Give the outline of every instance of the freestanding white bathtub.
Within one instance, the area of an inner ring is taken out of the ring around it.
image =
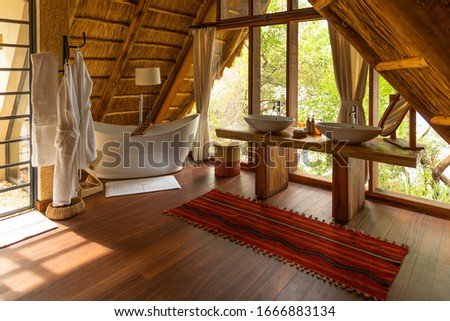
[[[137,178],[164,175],[181,170],[191,148],[193,144],[199,120],[199,115],[197,114],[182,119],[167,123],[152,125],[145,135],[130,136],[136,126],[126,126],[94,122],[96,142],[97,149],[104,154],[96,169],[96,173],[100,178],[111,179]]]

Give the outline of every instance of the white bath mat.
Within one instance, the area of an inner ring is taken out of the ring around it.
[[[135,194],[152,192],[165,190],[176,189],[180,189],[181,187],[174,176],[171,175],[167,176],[128,180],[109,182],[105,184],[106,189],[105,193],[107,197]]]
[[[0,248],[2,248],[25,239],[35,236],[58,227],[59,226],[37,211],[32,211],[9,218],[0,221]]]

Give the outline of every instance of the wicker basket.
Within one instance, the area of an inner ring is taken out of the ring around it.
[[[82,213],[85,209],[85,205],[84,201],[80,198],[76,197],[71,200],[71,204],[70,206],[58,207],[53,207],[51,202],[48,206],[45,213],[45,216],[53,220],[62,220],[70,218],[77,215],[78,214]]]

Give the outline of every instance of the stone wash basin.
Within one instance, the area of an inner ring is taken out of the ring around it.
[[[245,121],[251,126],[257,130],[257,131],[266,133],[269,132],[276,132],[281,131],[287,128],[294,122],[294,118],[290,117],[271,115],[249,115],[244,117]]]
[[[320,132],[330,139],[334,142],[338,143],[338,142],[350,144],[358,144],[372,140],[376,137],[381,133],[382,129],[378,127],[344,123],[320,122],[315,124]]]

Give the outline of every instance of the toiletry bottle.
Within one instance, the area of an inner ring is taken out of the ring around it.
[[[309,113],[307,117],[306,125],[307,133],[310,134],[311,134],[312,131],[310,130],[312,129],[311,125],[311,121],[310,116],[311,118],[311,113]]]

